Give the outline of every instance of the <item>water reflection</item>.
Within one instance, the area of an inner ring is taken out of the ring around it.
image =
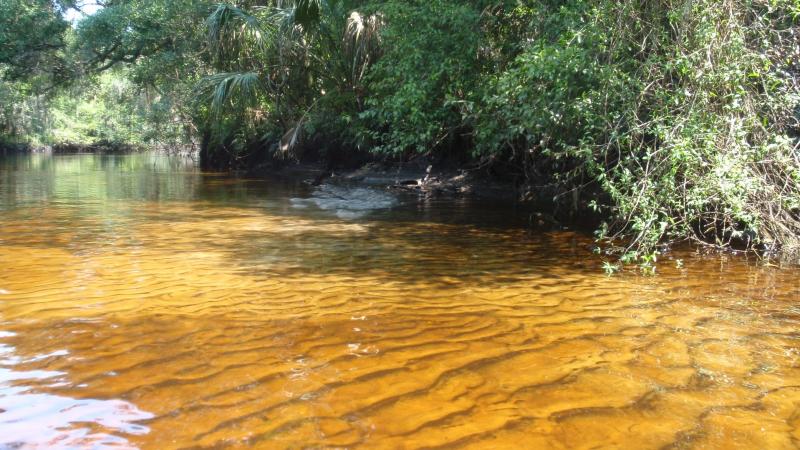
[[[289,200],[295,209],[304,209],[312,205],[324,211],[330,211],[341,219],[356,219],[361,218],[377,210],[384,210],[396,206],[399,202],[396,196],[386,191],[375,188],[369,188],[331,185],[323,185],[314,189],[310,198],[293,198]]]
[[[24,365],[67,356],[70,352],[62,350],[26,358],[15,354],[15,347],[0,342],[0,389],[0,448],[41,449],[71,449],[82,448],[105,449],[137,448],[126,439],[125,435],[145,435],[150,429],[139,423],[153,418],[152,414],[142,411],[133,404],[122,400],[101,400],[76,398],[44,392],[70,386],[67,373],[62,371],[34,370],[24,370]],[[0,338],[14,338],[14,333],[0,332]],[[23,368],[15,370],[18,365]]]

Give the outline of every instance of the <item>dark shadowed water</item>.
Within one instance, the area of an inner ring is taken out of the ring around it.
[[[607,278],[587,236],[568,232],[530,232],[526,213],[509,206],[465,201],[421,201],[376,190],[330,186],[315,190],[296,183],[244,180],[199,172],[190,160],[160,156],[31,155],[0,160],[0,448],[146,448],[629,448],[780,449],[800,446],[800,272],[732,256],[700,256],[684,250],[664,259],[655,278],[628,273]]]

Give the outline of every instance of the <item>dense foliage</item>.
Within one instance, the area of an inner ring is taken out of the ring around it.
[[[72,27],[63,14],[68,10],[81,7],[82,1],[36,1],[2,0],[0,11],[0,141],[26,142],[35,146],[63,144],[89,146],[97,144],[124,145],[183,143],[188,139],[171,100],[174,96],[163,91],[152,82],[139,82],[148,77],[138,65],[123,67],[107,62],[114,55],[120,61],[135,62],[136,58],[115,53],[100,53],[97,49],[110,36],[99,31],[96,22],[108,15],[112,2],[100,13],[82,21],[79,31]],[[120,46],[113,43],[107,47],[122,51]]]
[[[605,220],[598,233],[601,238],[627,238],[623,259],[650,262],[659,243],[687,239],[718,245],[800,246],[800,0],[425,0],[245,0],[240,2],[108,0],[98,12],[69,27],[62,16],[69,3],[2,1],[23,13],[0,12],[0,94],[4,99],[4,134],[30,133],[19,107],[35,100],[70,114],[49,114],[46,121],[60,121],[62,130],[139,142],[195,138],[208,165],[231,167],[309,156],[331,160],[362,151],[402,160],[420,154],[454,156],[518,181],[526,198],[547,198],[562,216],[588,211]],[[67,83],[54,94],[43,94],[45,87]],[[102,86],[98,94],[88,95],[87,85]],[[82,102],[94,105],[91,113],[76,105]]]

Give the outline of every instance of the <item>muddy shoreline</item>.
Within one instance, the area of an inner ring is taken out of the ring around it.
[[[523,200],[520,187],[507,179],[501,179],[476,169],[459,168],[451,165],[445,165],[440,168],[428,163],[369,162],[352,168],[327,170],[322,163],[307,163],[291,164],[279,167],[262,167],[244,172],[232,172],[238,176],[252,176],[260,178],[279,178],[299,181],[314,186],[329,184],[359,186],[390,190],[398,193],[415,194],[426,197],[469,197],[513,203],[533,203]]]

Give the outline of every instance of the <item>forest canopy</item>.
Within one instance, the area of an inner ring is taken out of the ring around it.
[[[81,4],[74,2],[3,0],[0,12],[0,133],[6,141],[26,141],[46,145],[62,142],[121,142],[148,145],[196,144],[207,167],[232,168],[313,157],[331,162],[357,153],[401,161],[423,154],[435,159],[454,158],[466,167],[482,167],[515,181],[523,198],[547,199],[556,211],[590,213],[601,219],[599,238],[624,238],[623,259],[649,262],[660,243],[691,239],[714,245],[800,247],[800,0],[409,0],[282,0],[221,3],[202,0],[106,0],[96,12],[72,23],[64,15]]]

